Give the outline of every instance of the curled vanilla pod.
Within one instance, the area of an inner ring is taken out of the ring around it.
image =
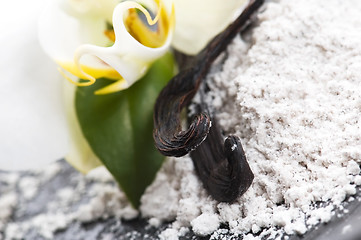
[[[157,148],[163,155],[179,157],[184,155],[193,150],[203,142],[207,135],[211,124],[209,116],[204,113],[198,114],[192,122],[187,130],[182,131],[181,122],[181,112],[182,108],[188,105],[197,91],[202,77],[196,77],[200,74],[197,73],[198,67],[194,67],[181,72],[172,79],[159,95],[155,105],[154,116],[154,126],[153,137]]]
[[[241,144],[238,138],[233,136],[227,138],[224,142],[218,125],[216,121],[211,122],[211,117],[207,110],[207,107],[199,107],[200,111],[195,115],[187,130],[182,130],[181,121],[181,110],[189,104],[201,85],[213,62],[227,47],[234,37],[247,27],[250,19],[254,12],[263,4],[264,0],[255,0],[250,2],[240,16],[220,34],[215,37],[206,47],[175,76],[161,92],[157,99],[154,110],[154,128],[153,135],[157,149],[164,155],[179,157],[184,155],[192,151],[191,156],[195,165],[196,170],[203,184],[210,194],[217,200],[225,202],[231,202],[246,191],[252,182],[253,178],[253,174],[247,163]]]
[[[212,118],[212,126],[206,140],[195,150],[190,153],[192,159],[197,173],[202,182],[204,187],[215,200],[223,202],[233,202],[249,188],[253,180],[254,176],[247,162],[240,140],[237,136],[228,136],[225,141],[222,135],[216,120]]]

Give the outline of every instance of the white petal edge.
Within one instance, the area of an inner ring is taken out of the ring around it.
[[[127,30],[124,24],[124,15],[128,9],[134,8],[146,11],[140,4],[130,1],[126,1],[118,4],[113,13],[113,25],[116,38],[114,45],[110,47],[103,47],[87,44],[80,46],[76,51],[74,59],[79,69],[81,69],[80,64],[83,64],[82,59],[83,57],[88,55],[95,56],[113,68],[124,78],[127,83],[127,87],[131,86],[136,81],[142,77],[146,72],[151,63],[166,53],[169,48],[173,35],[173,29],[169,29],[168,35],[165,43],[161,47],[155,48],[147,47],[136,40]],[[84,75],[88,77],[88,79],[94,79],[93,77],[83,72]]]
[[[65,158],[73,167],[84,174],[97,167],[102,165],[102,164],[98,157],[93,152],[83,134],[76,116],[75,103],[75,96],[76,86],[68,82],[64,82],[64,92],[66,111],[67,122],[68,126],[69,138],[70,144],[69,151]]]
[[[110,22],[111,24],[112,18],[112,14],[113,10],[115,7],[119,2],[119,0],[62,0],[63,4],[62,3],[62,8],[69,14],[77,18],[95,18],[104,19]]]
[[[38,26],[38,32],[41,45],[47,54],[53,59],[60,62],[73,62],[74,57],[74,53],[78,47],[84,44],[91,44],[104,46],[109,44],[109,40],[103,33],[105,26],[105,21],[100,21],[96,18],[90,18],[78,19],[66,13],[62,7],[65,1],[63,0],[52,0],[47,3],[39,17]],[[104,68],[104,64],[96,59],[90,59],[91,62],[87,64],[94,67]]]
[[[176,49],[182,52],[190,55],[194,55],[201,51],[211,39],[227,27],[235,18],[235,14],[239,12],[241,7],[245,7],[248,0],[196,0],[174,0],[175,7],[176,11],[175,13],[176,23],[175,27],[174,38],[171,45]],[[166,0],[169,1],[174,1],[172,0]]]

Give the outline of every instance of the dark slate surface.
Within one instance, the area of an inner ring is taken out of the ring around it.
[[[75,240],[120,239],[158,239],[158,235],[171,223],[164,224],[158,228],[149,226],[146,219],[138,219],[127,221],[113,218],[103,220],[98,220],[94,222],[88,223],[73,222],[65,229],[57,231],[54,235],[54,239],[58,240],[69,239]],[[336,210],[336,213],[332,218],[330,222],[326,224],[320,224],[314,227],[302,236],[294,235],[289,236],[283,235],[280,239],[301,240],[341,240],[357,240],[361,239],[361,206],[360,202],[361,196],[361,191],[359,187],[356,195],[352,197],[356,200],[352,201],[347,200],[341,204],[345,209]],[[11,217],[8,222],[13,223],[19,222],[33,218],[37,215],[47,210],[43,206],[55,198],[57,189],[68,187],[75,187],[80,176],[81,175],[63,160],[59,161],[62,167],[61,171],[47,182],[41,184],[40,190],[35,197],[28,201],[20,194],[18,186],[11,190],[19,193],[18,205],[21,207],[15,209]],[[227,226],[222,226],[220,231],[211,236],[205,237],[195,236],[191,231],[179,239],[192,239],[196,240],[213,239],[241,239],[241,236],[233,235],[227,230]],[[33,229],[26,234],[25,239],[34,240],[46,239]],[[6,172],[0,170],[0,197],[5,191],[9,191],[5,183],[1,181]],[[69,208],[75,210],[80,203],[88,201],[87,196],[85,196]],[[18,181],[23,178],[29,176],[36,176],[36,174],[29,172],[22,172]],[[2,235],[6,238],[0,228],[0,240]],[[92,184],[90,181],[85,184]]]

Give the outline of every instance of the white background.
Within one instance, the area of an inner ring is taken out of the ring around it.
[[[49,162],[57,160],[65,156],[67,149],[67,142],[62,93],[64,81],[58,72],[55,63],[42,51],[37,38],[37,19],[45,3],[52,0],[20,0],[16,1],[4,1],[0,9],[0,169],[27,169],[42,166]]]

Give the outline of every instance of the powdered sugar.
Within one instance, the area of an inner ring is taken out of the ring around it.
[[[201,216],[206,216],[210,219],[218,219],[223,223],[228,223],[232,232],[245,232],[260,233],[264,228],[281,227],[288,234],[304,234],[310,225],[330,220],[334,207],[340,204],[347,196],[356,192],[356,184],[360,184],[359,177],[361,157],[360,145],[361,97],[361,48],[359,42],[361,38],[359,11],[361,11],[361,4],[357,1],[342,2],[337,0],[327,1],[290,1],[268,3],[265,12],[260,15],[260,25],[254,29],[250,45],[237,38],[228,50],[228,56],[221,72],[214,71],[209,77],[211,91],[208,95],[207,101],[212,105],[222,127],[228,133],[240,136],[249,162],[255,176],[254,182],[249,190],[234,204],[216,203],[202,191],[192,169],[183,167],[178,161],[186,162],[190,160],[169,160],[168,164],[175,167],[173,174],[164,176],[160,173],[155,184],[161,175],[168,183],[175,183],[168,191],[174,188],[178,194],[177,204],[171,204],[177,209],[176,220],[173,224],[173,228],[191,225],[194,231],[201,235],[216,230],[218,224],[204,224]],[[158,190],[152,188],[143,198],[144,207],[157,197],[151,193]],[[187,181],[187,187],[178,186],[177,181]],[[324,206],[314,206],[317,201],[329,202]],[[141,210],[147,217],[148,207]],[[167,208],[167,212],[175,212]]]
[[[204,236],[209,235],[215,231],[214,229],[218,229],[220,225],[220,221],[218,215],[209,213],[205,212],[207,213],[203,213],[190,222],[193,230],[197,235]]]
[[[236,38],[226,53],[213,68],[208,78],[210,90],[206,97],[225,133],[239,135],[255,178],[249,190],[233,204],[218,203],[207,194],[195,173],[192,161],[189,157],[167,159],[152,185],[148,187],[142,198],[139,212],[132,209],[110,175],[100,167],[85,177],[77,175],[74,186],[58,189],[53,200],[45,204],[48,212],[18,223],[7,223],[18,201],[29,200],[37,196],[39,188],[56,174],[59,168],[55,165],[35,176],[26,176],[18,184],[21,195],[10,192],[17,182],[18,174],[8,174],[5,179],[7,189],[0,199],[0,232],[4,231],[8,237],[22,238],[30,228],[37,229],[44,238],[52,238],[55,231],[66,227],[75,222],[88,222],[112,217],[130,219],[140,214],[149,220],[150,225],[158,227],[162,222],[172,221],[171,225],[159,235],[159,239],[176,239],[191,229],[198,235],[212,234],[211,239],[224,239],[231,234],[248,239],[276,239],[285,234],[302,234],[320,222],[328,222],[335,213],[335,208],[341,208],[345,197],[356,193],[356,185],[361,185],[360,167],[361,159],[360,121],[361,115],[361,17],[361,2],[354,0],[345,1],[335,0],[282,0],[268,3],[265,11],[259,15],[260,25],[254,28],[249,41]],[[220,224],[228,224],[229,230],[219,229]],[[345,228],[344,233],[352,230]],[[358,202],[358,198],[349,199]],[[45,172],[52,172],[47,177]]]

